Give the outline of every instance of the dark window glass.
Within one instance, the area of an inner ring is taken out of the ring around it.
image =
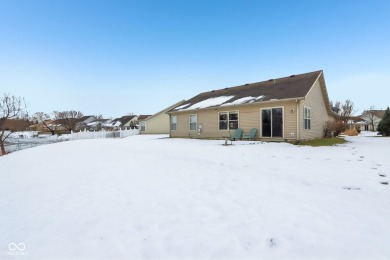
[[[268,110],[262,110],[262,136],[265,137],[271,137],[271,110],[267,109]]]
[[[227,113],[220,113],[219,116],[219,129],[222,130],[227,130],[228,128],[228,117]]]
[[[272,109],[272,137],[283,137],[283,117],[282,108],[276,108]]]

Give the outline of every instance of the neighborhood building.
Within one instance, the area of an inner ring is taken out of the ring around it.
[[[102,128],[106,130],[113,130],[115,131],[121,129],[123,130],[126,129],[133,127],[135,127],[138,121],[138,116],[134,115],[126,115],[128,116],[123,116],[119,118],[117,118],[108,123],[106,123],[102,124]]]
[[[86,125],[86,129],[89,131],[98,131],[102,130],[102,126],[105,124],[109,124],[112,120],[113,119],[97,119],[91,122]]]
[[[166,112],[184,103],[184,100],[177,103],[162,110],[151,116],[146,117],[139,119],[140,131],[141,134],[169,134],[170,132],[170,118],[168,114]]]
[[[76,120],[77,122],[75,128],[75,130],[80,130],[87,129],[88,127],[87,125],[92,122],[96,120],[96,117],[91,115],[87,116],[84,116]]]
[[[170,137],[211,138],[222,138],[231,134],[238,128],[242,129],[245,134],[255,127],[256,131],[255,139],[275,141],[293,141],[323,137],[323,127],[326,121],[335,121],[334,113],[331,109],[323,71],[321,70],[303,74],[291,76],[217,90],[202,93],[174,107],[167,112],[170,118]]]
[[[382,119],[385,113],[385,110],[371,110],[367,111],[360,116],[365,122],[364,126],[360,128],[361,130],[376,131],[379,123]]]

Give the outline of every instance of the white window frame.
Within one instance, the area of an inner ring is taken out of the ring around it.
[[[192,131],[197,131],[197,124],[198,126],[197,121],[197,114],[190,114],[189,117],[189,130]],[[191,119],[194,115],[195,117],[195,122],[191,122]],[[195,124],[195,129],[191,129],[191,124]]]
[[[311,130],[311,108],[306,106],[304,106],[303,117],[304,130]],[[307,121],[308,123],[308,124],[306,123]]]
[[[170,119],[170,130],[172,131],[176,131],[177,129],[177,116],[175,115],[176,116],[171,116]],[[175,129],[172,128],[173,123],[171,122],[174,120],[172,120],[174,117],[176,122],[174,123],[175,127]]]
[[[223,131],[236,130],[234,129],[230,129],[230,123],[229,114],[232,113],[237,113],[238,118],[237,123],[237,129],[240,128],[240,115],[239,110],[234,110],[230,111],[219,111],[217,115],[218,119],[218,129],[219,131]],[[226,113],[227,115],[227,129],[220,129],[220,114],[222,113]],[[236,121],[235,119],[234,121]]]

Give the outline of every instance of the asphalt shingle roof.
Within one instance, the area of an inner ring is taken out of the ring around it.
[[[291,99],[296,98],[301,98],[305,97],[319,76],[320,76],[322,72],[321,70],[312,72],[275,79],[233,87],[210,91],[199,94],[170,110],[169,112],[194,109],[200,108],[215,107],[230,105],[235,105],[275,100]]]

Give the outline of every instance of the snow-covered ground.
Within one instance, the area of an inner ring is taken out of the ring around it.
[[[350,143],[334,147],[301,147],[283,143],[235,142],[233,146],[222,146],[223,141],[180,139],[171,139],[153,135],[139,135],[121,139],[97,139],[57,143],[16,152],[0,158],[0,258],[41,259],[269,259],[390,259],[390,185],[380,184],[390,180],[390,138],[360,136],[347,138]]]

